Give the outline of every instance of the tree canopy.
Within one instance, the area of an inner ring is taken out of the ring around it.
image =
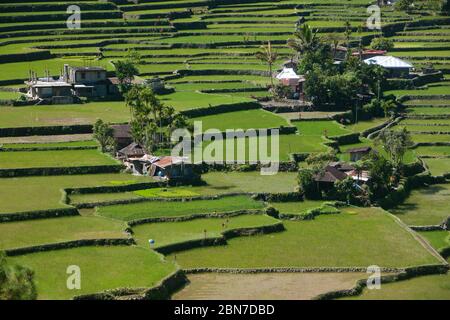
[[[0,251],[0,300],[34,300],[37,296],[34,280],[34,272],[28,268],[8,262],[4,254]]]
[[[174,107],[167,106],[162,103],[151,89],[147,86],[133,85],[125,95],[126,104],[130,109],[132,119],[130,124],[132,137],[135,142],[140,144],[145,148],[147,152],[152,152],[156,146],[160,145],[165,141],[169,141],[169,136],[174,129],[180,128],[184,128],[188,126],[187,118],[180,114],[175,112]]]

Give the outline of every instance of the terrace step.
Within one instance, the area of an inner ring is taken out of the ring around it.
[[[26,13],[37,12],[66,11],[69,4],[65,3],[47,3],[42,3],[18,4],[0,4],[0,12],[5,13],[15,13],[22,12]],[[96,2],[92,1],[90,2],[86,1],[76,5],[82,10],[85,11],[110,10],[117,10],[117,6],[115,4],[108,2]]]

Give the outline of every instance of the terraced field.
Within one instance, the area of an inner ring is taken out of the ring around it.
[[[279,56],[272,69],[279,71],[284,62],[293,59],[295,54],[286,44],[300,21],[307,22],[323,39],[348,32],[349,44],[355,49],[360,43],[366,47],[381,31],[368,29],[366,25],[368,0],[337,0],[221,1],[199,0],[140,1],[116,0],[101,1],[85,0],[76,2],[81,10],[81,28],[67,29],[67,6],[74,3],[49,0],[8,2],[1,0],[0,9],[0,249],[7,252],[11,260],[34,269],[39,299],[67,299],[119,288],[134,288],[125,297],[144,292],[181,269],[202,268],[345,268],[363,268],[375,264],[382,267],[401,268],[430,264],[444,264],[439,250],[449,245],[446,231],[420,232],[421,237],[404,225],[439,225],[448,217],[450,162],[450,18],[430,12],[427,5],[420,10],[398,11],[389,6],[382,8],[382,32],[395,42],[390,54],[411,62],[418,71],[430,64],[445,75],[427,84],[386,91],[397,96],[402,105],[401,120],[393,129],[407,128],[416,144],[403,158],[406,165],[421,160],[432,176],[440,176],[442,183],[413,191],[404,203],[391,210],[395,216],[379,208],[337,207],[327,203],[328,214],[306,221],[282,220],[283,214],[295,220],[310,210],[324,206],[324,201],[277,201],[277,196],[294,192],[298,184],[296,169],[265,177],[255,170],[205,172],[202,176],[202,184],[191,186],[150,185],[151,178],[124,173],[116,160],[100,152],[87,127],[99,119],[112,124],[130,122],[130,111],[123,100],[105,101],[87,100],[80,104],[22,106],[25,84],[31,70],[40,77],[60,75],[63,66],[101,66],[113,77],[115,68],[113,62],[124,60],[133,52],[138,53],[139,80],[161,78],[171,93],[158,95],[163,103],[186,115],[191,123],[201,120],[203,129],[288,129],[279,138],[280,162],[297,165],[295,156],[329,151],[333,138],[363,132],[386,123],[389,119],[376,118],[343,124],[333,119],[349,110],[268,111],[257,104],[270,98],[268,65],[254,57],[260,46],[270,41]],[[267,281],[274,298],[279,298],[281,284],[292,298],[311,298],[327,291],[350,288],[354,281],[362,276],[359,270],[351,274],[302,276],[287,274],[286,279],[276,280],[274,275],[259,275],[256,281]],[[360,298],[393,298],[450,299],[448,275],[430,275],[387,285],[384,292],[365,291]],[[82,273],[82,290],[69,290],[66,286],[68,265],[79,265]],[[339,143],[340,159],[349,160],[348,148],[372,146],[385,155],[365,134],[357,143]],[[297,296],[291,282],[314,287]],[[251,147],[250,139],[243,138],[247,155],[257,149]],[[163,255],[157,251],[172,246],[178,248]],[[206,246],[211,238],[220,242],[221,246]],[[276,208],[280,215],[270,214],[268,207]],[[186,242],[202,247],[184,248]],[[256,283],[246,278],[237,284]],[[261,286],[255,293],[268,294]],[[213,279],[218,283],[232,281],[227,279]],[[198,282],[204,286],[205,279],[200,275]],[[232,288],[220,298],[232,295]]]

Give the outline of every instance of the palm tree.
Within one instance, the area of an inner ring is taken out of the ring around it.
[[[162,118],[162,111],[164,108],[163,104],[161,103],[154,93],[150,88],[144,88],[141,92],[141,94],[142,100],[146,107],[148,112],[151,113],[154,121],[156,123],[159,125],[160,141],[159,140],[160,143],[162,139],[161,135],[162,133],[162,126],[161,122]]]
[[[333,50],[333,58],[337,57],[336,56],[337,50],[338,46],[344,42],[344,40],[345,40],[343,35],[338,33],[331,33],[326,36],[328,42],[329,41],[331,43]]]
[[[350,50],[350,41],[352,32],[352,28],[350,22],[347,20],[344,25],[345,29],[345,32],[344,32],[346,40],[348,50],[349,48]]]
[[[295,38],[289,39],[288,42],[288,46],[301,54],[308,52],[314,51],[318,47],[319,41],[319,37],[317,36],[318,30],[313,30],[309,25],[305,23],[294,33]]]
[[[381,84],[384,78],[385,72],[386,72],[384,68],[380,66],[376,65],[374,68],[374,73],[377,83],[377,100],[380,101],[381,95]]]
[[[155,146],[155,137],[156,133],[158,130],[158,128],[154,122],[150,122],[144,129],[142,142],[146,152],[150,155],[153,151]]]
[[[269,68],[269,75],[272,89],[274,87],[273,78],[273,64],[277,61],[278,57],[278,54],[272,50],[271,42],[269,41],[267,45],[268,46],[261,46],[259,51],[256,54],[256,58],[262,61],[267,63]]]
[[[364,165],[360,162],[359,161],[353,164],[354,169],[355,167],[355,172],[357,175],[357,182],[361,181],[360,180],[361,175],[364,169]]]
[[[383,109],[385,118],[389,117],[388,116],[388,112],[392,110],[395,110],[396,106],[396,104],[391,100],[384,100],[382,101],[381,102],[381,108]]]

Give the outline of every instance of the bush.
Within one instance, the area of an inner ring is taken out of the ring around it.
[[[306,163],[309,165],[319,166],[320,168],[324,167],[324,165],[330,162],[338,161],[339,160],[336,154],[336,151],[332,150],[333,151],[319,153],[315,154],[310,154],[306,159]]]
[[[27,268],[17,265],[9,264],[4,255],[5,254],[0,253],[0,300],[27,300],[36,299],[37,295],[36,288],[34,282],[34,272]]]
[[[314,180],[313,175],[313,171],[308,169],[301,169],[298,174],[299,192],[303,194],[306,198],[311,199],[315,199],[320,198],[320,192],[318,192],[316,183]]]
[[[370,46],[372,49],[379,50],[391,51],[394,47],[394,42],[390,39],[383,37],[377,37],[372,40]]]
[[[278,210],[273,207],[272,208],[271,206],[266,208],[266,214],[269,216],[271,216],[275,218],[278,218],[279,212]]]
[[[395,9],[401,11],[408,11],[413,3],[413,0],[398,0],[395,4]]]
[[[10,213],[0,214],[0,223],[7,222],[16,221],[20,221],[36,219],[54,218],[68,216],[74,216],[79,215],[77,209],[73,208],[63,208],[59,209],[52,209],[33,211]]]
[[[291,99],[293,98],[294,93],[291,87],[289,86],[284,85],[280,83],[276,85],[275,86],[272,90],[271,89],[273,95],[276,100]]]

